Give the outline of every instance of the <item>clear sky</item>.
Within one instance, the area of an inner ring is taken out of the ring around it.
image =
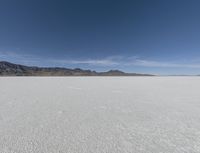
[[[135,72],[161,74],[200,74],[200,0],[0,0],[0,60],[4,60],[21,64],[41,66],[57,66],[74,68],[79,67],[85,69],[90,69],[100,71],[112,69],[119,69],[128,72]]]

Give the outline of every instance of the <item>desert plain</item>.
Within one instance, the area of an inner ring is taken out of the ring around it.
[[[0,77],[0,152],[3,153],[100,153],[200,153],[200,77],[154,77]]]

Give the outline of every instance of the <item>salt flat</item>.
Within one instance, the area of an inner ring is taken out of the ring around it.
[[[200,153],[200,77],[0,77],[0,153]]]

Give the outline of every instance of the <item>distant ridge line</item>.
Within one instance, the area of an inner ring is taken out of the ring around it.
[[[28,66],[17,64],[12,63],[5,61],[0,61],[0,76],[155,76],[151,74],[129,73],[127,73],[117,70],[112,70],[105,72],[98,72],[89,70],[85,70],[78,68],[72,69],[68,68],[56,67],[44,67]]]

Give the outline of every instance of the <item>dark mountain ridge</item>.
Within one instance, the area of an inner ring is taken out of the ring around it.
[[[18,64],[14,64],[9,62],[4,61],[0,61],[0,76],[154,76],[150,74],[126,73],[118,70],[112,70],[105,72],[99,72],[88,70],[83,70],[79,68],[71,69],[67,68],[55,67],[43,67],[27,66]]]

